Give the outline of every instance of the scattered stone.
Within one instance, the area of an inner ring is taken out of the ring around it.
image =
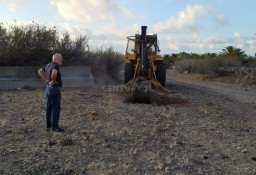
[[[49,147],[50,146],[56,145],[56,142],[50,139],[48,143]]]
[[[250,158],[254,161],[256,161],[256,157],[254,157]]]
[[[31,91],[34,90],[36,89],[30,86],[25,85],[22,89]],[[20,89],[19,87],[18,89]]]
[[[163,165],[161,164],[157,166],[157,169],[162,170],[163,169]]]
[[[177,141],[176,144],[178,146],[184,146],[186,144],[182,141]]]
[[[66,138],[64,139],[60,142],[62,146],[70,146],[74,144],[73,140],[71,139],[73,138]]]
[[[225,155],[223,155],[222,154],[221,159],[229,159],[229,157]]]
[[[202,157],[206,160],[210,158],[208,156],[204,156]]]
[[[248,149],[244,149],[240,151],[243,153],[247,153],[248,151]]]
[[[6,134],[4,132],[0,131],[0,138],[4,136]]]
[[[87,109],[86,112],[88,117],[92,119],[96,119],[96,116],[97,112],[95,110],[91,109]]]

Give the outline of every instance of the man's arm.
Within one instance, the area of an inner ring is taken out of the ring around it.
[[[49,83],[50,86],[55,86],[53,85],[58,84],[58,82],[56,82],[57,75],[58,71],[55,69],[53,69],[52,72],[51,77],[52,81],[50,82]]]
[[[46,75],[42,68],[38,70],[38,73],[42,80],[44,80],[48,85],[49,82],[46,77]]]

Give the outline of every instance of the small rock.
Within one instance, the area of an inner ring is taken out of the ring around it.
[[[247,153],[248,151],[248,149],[244,149],[240,151],[243,153]]]
[[[206,160],[210,158],[208,156],[204,156],[202,157]]]
[[[65,139],[64,139],[60,142],[62,146],[70,146],[74,144],[73,140],[71,139],[73,138],[67,138]]]
[[[161,164],[157,166],[157,170],[158,169],[162,170],[163,168],[163,166]]]
[[[254,161],[256,161],[256,157],[254,157],[250,158]]]
[[[176,141],[176,145],[179,146],[184,146],[186,144],[182,141]]]
[[[0,138],[4,136],[6,134],[4,132],[0,131]]]
[[[51,140],[49,140],[48,145],[51,146],[55,145],[57,143],[55,141]]]
[[[229,159],[229,157],[225,155],[222,155],[221,158],[224,159]]]

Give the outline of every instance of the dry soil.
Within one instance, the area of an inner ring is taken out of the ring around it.
[[[256,90],[222,83],[200,81],[180,75],[169,74],[167,81],[167,87],[172,89],[176,97],[183,99],[183,103],[161,104],[150,103],[152,104],[131,103],[124,101],[121,93],[117,92],[118,88],[109,88],[107,93],[106,88],[98,88],[98,90],[84,89],[62,89],[62,108],[60,122],[60,126],[65,129],[65,133],[48,132],[44,131],[45,123],[45,104],[46,100],[43,89],[32,90],[24,89],[13,91],[0,91],[0,174],[140,174],[238,174],[256,174]]]

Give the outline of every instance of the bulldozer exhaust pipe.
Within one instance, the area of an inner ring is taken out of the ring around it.
[[[146,71],[147,69],[147,64],[146,55],[147,39],[147,33],[146,35],[147,26],[141,26],[141,36],[140,40],[141,38],[140,53],[140,57],[142,61],[142,71]]]

